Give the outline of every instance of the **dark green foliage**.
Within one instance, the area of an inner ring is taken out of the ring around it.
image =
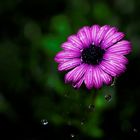
[[[139,110],[140,106],[139,100],[140,98],[140,85],[139,87],[140,79],[140,27],[139,29],[140,22],[139,13],[140,1],[136,0],[56,0],[52,1],[46,0],[1,0],[0,3],[0,135],[3,131],[8,132],[14,130],[11,136],[15,139],[25,140],[30,139],[34,140],[53,139],[57,138],[66,140],[69,139],[105,139],[112,140],[125,139],[129,138],[134,139],[139,136],[140,130]],[[67,38],[71,34],[75,34],[79,28],[85,25],[98,24],[102,25],[107,24],[118,27],[120,31],[126,32],[126,38],[132,42],[133,48],[133,52],[128,57],[130,62],[126,73],[119,77],[112,86],[105,86],[101,89],[97,91],[93,90],[89,91],[84,87],[78,90],[74,89],[71,85],[66,85],[64,81],[64,73],[57,72],[57,65],[54,61],[55,54],[61,50],[60,46]],[[111,96],[111,100],[107,100],[109,94]],[[1,134],[0,139],[3,139]]]

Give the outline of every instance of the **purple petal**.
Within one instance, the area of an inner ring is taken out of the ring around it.
[[[85,73],[87,69],[87,64],[84,64],[80,65],[78,68],[77,66],[77,70],[73,77],[73,82],[76,82],[80,80],[81,78],[81,76],[82,78]]]
[[[85,77],[84,80],[85,84],[88,89],[91,89],[93,86],[93,75],[94,77],[93,72],[93,66],[91,65],[89,65],[84,77]]]
[[[69,51],[75,51],[79,52],[81,50],[76,46],[75,46],[70,42],[64,42],[61,46],[64,50]]]
[[[84,75],[77,83],[73,83],[73,87],[76,88],[80,88],[80,87],[82,84],[84,80]]]
[[[77,58],[81,56],[81,52],[69,51],[59,51],[61,52],[57,53],[56,57],[59,58]]]
[[[100,75],[100,76],[102,80],[105,84],[110,85],[112,82],[112,77],[110,75],[105,72],[99,67]]]
[[[65,79],[66,83],[72,81],[74,83],[75,83],[81,79],[82,76],[83,78],[83,74],[84,75],[87,68],[87,64],[80,64],[82,65],[78,66],[66,74]]]
[[[99,31],[97,35],[97,44],[95,45],[99,45],[100,43],[103,39],[107,32],[110,28],[110,26],[108,25],[104,25],[106,26],[102,26]]]
[[[63,63],[60,63],[58,67],[58,69],[59,71],[68,70],[73,68],[79,65],[80,65],[81,61],[80,58],[76,58],[74,59],[70,59],[70,60]]]
[[[131,43],[129,41],[123,40],[119,42],[107,49],[108,52],[117,54],[124,55],[129,54],[132,50]]]
[[[104,41],[105,40],[110,37],[116,32],[118,31],[118,29],[114,27],[113,27],[111,28],[107,31],[107,32],[104,37]]]
[[[55,57],[54,60],[58,63],[63,63],[70,60],[72,59],[64,58],[59,58]]]
[[[110,75],[115,77],[115,76],[119,75],[125,71],[126,69],[125,65],[112,60],[108,60],[107,61],[103,61],[100,63],[100,67],[101,67],[103,71],[104,69],[104,72],[109,73],[107,74],[111,74]]]
[[[106,52],[108,53],[104,54],[103,58],[106,60],[118,62],[117,63],[127,64],[128,62],[128,60],[125,56],[112,53]]]
[[[101,88],[101,87],[103,83],[103,81],[100,75],[101,73],[100,74],[100,69],[98,67],[94,67],[96,68],[93,68],[93,81],[94,87],[98,89]]]
[[[78,36],[86,49],[87,46],[88,48],[89,46],[92,42],[91,38],[91,34],[90,27],[86,26],[84,27],[78,31],[77,37]]]
[[[97,35],[100,29],[100,26],[98,25],[93,25],[91,28],[91,34],[92,42],[94,43],[91,43],[97,45]]]
[[[91,89],[93,86],[98,89],[99,88],[102,86],[103,82],[100,76],[100,71],[98,67],[94,66],[89,66],[89,67],[85,75],[85,84],[88,89]]]
[[[124,33],[120,32],[117,32],[115,33],[111,36],[105,40],[103,42],[101,46],[104,50],[105,49],[111,46],[119,41],[125,36]]]
[[[73,79],[73,77],[76,71],[77,71],[77,67],[67,73],[65,76],[65,83],[68,83],[72,81]]]
[[[78,39],[77,35],[72,35],[68,37],[68,41],[72,44],[74,44],[72,45],[78,48],[81,49],[83,48],[83,45],[79,38]]]
[[[55,57],[55,61],[59,63],[66,62],[64,61],[69,61],[70,59],[79,58],[81,56],[81,52],[69,51],[62,51],[58,53],[57,54]]]

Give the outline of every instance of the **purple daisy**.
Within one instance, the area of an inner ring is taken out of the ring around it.
[[[65,82],[68,83],[72,83],[73,87],[78,88],[84,83],[88,89],[94,88],[98,89],[99,87],[100,89],[103,84],[110,85],[112,82],[112,78],[118,76],[126,70],[126,65],[128,62],[127,58],[123,55],[125,55],[131,52],[132,48],[131,49],[131,44],[130,42],[126,40],[121,40],[125,37],[124,33],[118,31],[118,29],[114,27],[108,26],[110,25],[105,25],[101,27],[98,25],[93,25],[92,27],[86,26],[85,26],[79,30],[77,34],[69,36],[66,42],[64,42],[61,46],[63,50],[56,55],[55,57],[55,61],[59,63],[58,70],[61,71],[65,71],[70,70],[65,76]]]

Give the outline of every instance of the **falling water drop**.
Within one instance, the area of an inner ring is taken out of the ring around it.
[[[42,119],[41,122],[41,124],[45,126],[46,124],[47,126],[48,122],[46,119]]]
[[[91,103],[88,107],[89,112],[90,111],[94,111],[95,110],[95,106],[92,104]]]
[[[110,102],[112,98],[111,94],[106,94],[105,97],[106,101],[109,102]]]
[[[133,132],[137,133],[139,131],[135,128],[133,128]]]
[[[80,124],[83,125],[84,125],[84,122],[82,120]]]
[[[73,138],[76,136],[74,134],[70,134],[70,137]]]
[[[113,81],[111,85],[112,86],[114,86],[116,83],[116,78],[114,76]]]

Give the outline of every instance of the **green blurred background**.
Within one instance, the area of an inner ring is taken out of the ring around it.
[[[71,139],[76,140],[101,139],[99,140],[138,139],[140,136],[140,110],[139,112],[140,104],[140,33],[140,0],[0,0],[0,140],[6,139],[9,137],[20,140],[49,140],[54,139],[67,140]],[[85,25],[98,24],[102,25],[107,24],[118,27],[120,31],[126,32],[126,38],[132,42],[133,47],[133,51],[129,56],[128,54],[129,63],[127,71],[122,76],[115,80],[114,84],[109,87],[105,86],[97,92],[97,96],[95,98],[95,90],[88,91],[83,87],[78,90],[73,89],[71,85],[66,85],[64,82],[64,73],[57,72],[57,65],[54,61],[54,57],[57,52],[61,50],[60,46],[62,42],[64,42],[70,34],[76,33],[78,29]]]

